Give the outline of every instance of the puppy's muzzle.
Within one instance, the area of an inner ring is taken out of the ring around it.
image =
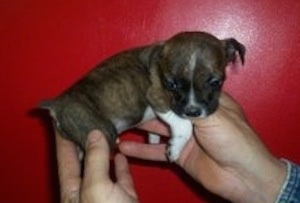
[[[202,115],[205,110],[203,108],[196,106],[187,106],[184,110],[184,114],[189,117],[198,117]]]

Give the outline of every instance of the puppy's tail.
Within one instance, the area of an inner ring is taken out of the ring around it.
[[[50,115],[53,119],[57,121],[56,111],[55,104],[53,100],[45,100],[43,101],[38,104],[38,108],[48,110]]]
[[[42,109],[51,110],[52,110],[54,106],[54,102],[51,100],[43,100],[45,101],[41,101],[38,105],[38,108]]]

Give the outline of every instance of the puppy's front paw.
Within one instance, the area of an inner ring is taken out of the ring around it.
[[[176,146],[176,145],[169,144],[166,151],[167,158],[169,162],[174,162],[179,159],[180,153],[181,152]]]
[[[172,136],[172,137],[169,141],[169,143],[166,154],[169,161],[173,162],[179,159],[180,154],[184,147],[187,142],[192,135],[192,131],[193,127],[191,121],[187,119],[184,119],[175,114],[173,111],[169,111],[165,113],[157,113],[160,119],[161,119],[171,126],[170,127]]]

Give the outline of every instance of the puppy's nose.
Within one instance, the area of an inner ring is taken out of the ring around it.
[[[193,107],[194,106],[190,107],[189,107],[185,109],[185,114],[188,116],[192,117],[196,117],[200,116],[202,112],[201,108]]]

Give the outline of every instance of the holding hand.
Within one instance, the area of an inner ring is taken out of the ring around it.
[[[249,125],[241,109],[234,100],[224,93],[220,100],[220,105],[217,111],[212,115],[204,119],[199,119],[193,120],[194,128],[194,136],[187,144],[181,154],[177,164],[179,165],[196,180],[204,185],[208,190],[234,202],[252,203],[254,202],[267,203],[274,202],[286,175],[286,169],[284,164],[270,154]],[[149,160],[166,161],[165,152],[166,147],[165,144],[151,145],[127,141],[120,144],[120,151],[126,155]],[[141,125],[141,128],[151,132],[168,136],[168,130],[163,124],[156,120]]]
[[[135,192],[131,175],[128,167],[128,163],[125,157],[118,153],[115,158],[115,171],[117,182],[113,183],[109,176],[109,158],[110,152],[108,144],[103,134],[98,131],[92,131],[88,137],[88,143],[86,149],[86,153],[84,165],[84,173],[82,178],[80,175],[80,162],[78,157],[77,149],[72,142],[63,138],[56,132],[57,154],[61,192],[61,203],[131,203],[138,202],[137,196]]]
[[[240,107],[228,95],[222,94],[220,101],[220,106],[214,114],[204,119],[193,119],[194,135],[184,148],[177,163],[181,167],[197,181],[202,184],[209,190],[233,202],[251,203],[255,202],[266,203],[274,202],[286,175],[286,168],[284,164],[269,153],[248,123]],[[115,170],[117,182],[113,183],[109,176],[109,147],[104,136],[98,131],[94,131],[89,134],[86,152],[83,177],[80,176],[80,163],[76,148],[72,142],[65,139],[56,133],[58,166],[61,188],[61,199],[63,203],[71,202],[78,203],[117,203],[122,202],[127,203],[138,202],[136,193],[134,189],[126,158],[119,153],[115,158]],[[165,150],[165,144],[150,145],[127,141],[120,144],[120,150],[126,155],[147,160],[166,161]],[[156,120],[143,124],[141,128],[161,135],[168,136],[168,130],[165,125]]]

